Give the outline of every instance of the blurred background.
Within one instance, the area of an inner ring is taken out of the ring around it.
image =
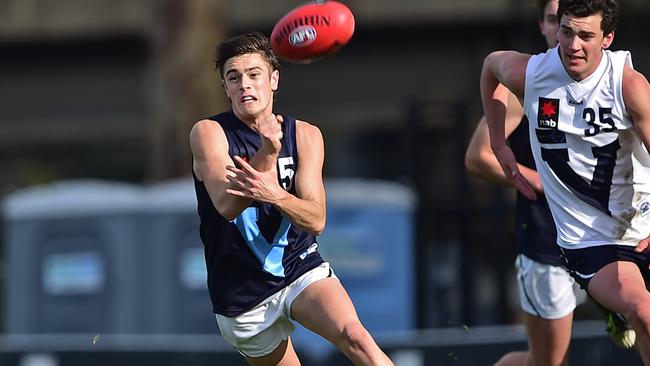
[[[219,337],[209,301],[192,184],[188,134],[193,122],[229,108],[213,64],[215,44],[225,37],[255,29],[269,35],[275,22],[302,0],[0,0],[0,197],[3,201],[2,252],[0,259],[0,364],[25,366],[98,365],[244,365],[243,360]],[[463,163],[465,147],[482,112],[478,87],[483,58],[494,49],[514,49],[535,53],[543,50],[534,0],[346,0],[356,18],[356,32],[351,42],[336,55],[306,66],[283,62],[276,110],[319,125],[326,141],[325,177],[328,196],[328,226],[320,241],[323,255],[330,260],[357,307],[362,321],[400,366],[491,364],[506,350],[526,348],[514,275],[514,192],[468,176]],[[588,304],[577,309],[571,364],[641,363],[636,353],[620,351],[606,338],[605,326]],[[650,3],[644,0],[621,0],[621,20],[612,49],[630,49],[637,69],[650,75],[650,48],[647,43]],[[318,338],[299,328],[294,338],[304,365],[348,365],[341,355]]]

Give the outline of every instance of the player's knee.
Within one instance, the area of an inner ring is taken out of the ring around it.
[[[650,303],[644,301],[634,305],[629,310],[625,315],[628,320],[633,327],[639,329],[637,328],[645,329],[646,332],[650,333]]]

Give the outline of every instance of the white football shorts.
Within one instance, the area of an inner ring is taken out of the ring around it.
[[[215,314],[220,331],[225,340],[233,346],[242,355],[252,358],[266,356],[275,350],[283,340],[286,340],[295,328],[290,317],[291,304],[300,293],[311,284],[319,280],[329,277],[337,278],[331,269],[328,262],[324,262],[319,266],[307,272],[283,289],[270,296],[248,311],[231,318],[217,314]]]
[[[522,310],[531,315],[550,320],[561,318],[571,313],[576,306],[584,302],[586,298],[586,293],[580,289],[568,272],[562,267],[540,263],[520,253],[516,259],[517,280]]]

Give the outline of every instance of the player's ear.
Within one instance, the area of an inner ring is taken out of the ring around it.
[[[225,81],[223,78],[220,78],[221,85],[224,90],[227,97],[229,98],[228,92]]]
[[[273,70],[271,74],[270,86],[272,91],[277,91],[279,86],[279,70]]]
[[[614,39],[614,31],[613,31],[603,37],[602,48],[605,49],[609,48],[612,43]]]

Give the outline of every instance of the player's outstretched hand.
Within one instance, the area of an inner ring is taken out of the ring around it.
[[[241,169],[234,166],[226,166],[227,170],[232,174],[227,174],[227,178],[234,187],[226,189],[226,193],[236,196],[247,198],[266,203],[275,204],[284,197],[287,193],[278,183],[276,169],[271,169],[267,171],[263,172],[258,171],[240,157],[235,155],[234,159],[235,163],[239,165]]]
[[[636,245],[635,251],[640,253],[648,250],[650,246],[650,237],[648,237],[638,242],[637,247]]]
[[[511,149],[506,145],[494,151],[495,155],[501,166],[508,180],[513,184],[515,188],[527,198],[531,200],[536,200],[537,196],[533,186],[524,176],[519,170],[516,159]]]

